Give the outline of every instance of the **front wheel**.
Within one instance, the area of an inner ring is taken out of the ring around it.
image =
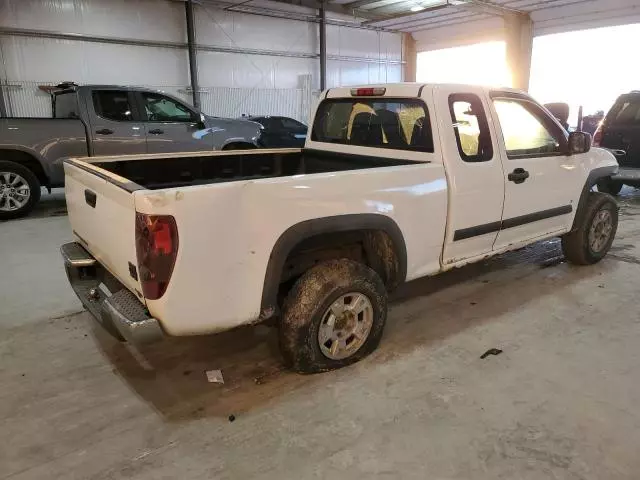
[[[566,259],[571,263],[579,265],[586,265],[598,263],[608,252],[615,237],[618,224],[618,207],[615,199],[608,194],[597,192],[590,192],[584,210],[577,212],[577,229],[562,237],[562,248]]]
[[[370,268],[360,263],[346,259],[322,262],[310,269],[298,279],[285,300],[280,328],[280,347],[286,363],[299,373],[316,373],[336,369],[356,362],[375,350],[381,338],[387,315],[387,293],[381,278]]]
[[[598,191],[603,193],[607,193],[614,196],[618,195],[624,185],[623,182],[612,180],[609,176],[598,181],[597,184]]]
[[[5,220],[17,218],[25,216],[34,208],[40,198],[41,190],[41,186],[37,178],[33,172],[24,166],[10,161],[0,161],[0,220]]]

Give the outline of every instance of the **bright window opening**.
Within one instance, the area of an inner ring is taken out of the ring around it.
[[[457,83],[496,86],[511,86],[512,82],[506,60],[506,47],[504,42],[487,42],[473,45],[418,53],[417,62],[417,81],[428,83]]]

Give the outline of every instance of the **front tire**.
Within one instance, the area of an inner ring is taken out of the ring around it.
[[[299,373],[316,373],[337,369],[357,362],[375,350],[381,339],[387,315],[387,293],[383,281],[373,270],[362,264],[348,259],[341,259],[322,262],[310,269],[297,280],[284,302],[280,331],[280,348],[286,364]]]
[[[598,181],[597,184],[598,191],[603,193],[607,193],[613,196],[615,196],[619,194],[621,190],[624,185],[623,182],[612,180],[609,176]]]
[[[14,162],[6,161],[0,161],[0,220],[6,220],[18,218],[28,215],[33,209],[39,200],[41,193],[41,185],[34,173],[23,165]]]
[[[571,263],[578,265],[588,265],[597,263],[607,254],[615,237],[618,224],[618,206],[614,198],[608,194],[599,192],[589,192],[587,202],[583,210],[578,212],[577,228],[571,232],[562,237],[562,248],[566,259]]]

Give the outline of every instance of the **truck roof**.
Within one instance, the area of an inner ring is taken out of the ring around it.
[[[377,88],[385,88],[384,96],[395,97],[418,97],[425,89],[434,90],[443,87],[455,87],[462,90],[466,87],[480,88],[488,91],[492,91],[496,90],[524,94],[523,91],[509,87],[483,86],[464,84],[458,84],[407,82],[401,82],[399,83],[392,83],[343,87],[331,88],[325,91],[321,98],[337,98],[352,97],[352,89]]]
[[[135,91],[141,91],[162,92],[162,90],[158,88],[153,88],[137,86],[118,85],[112,84],[92,84],[78,85],[72,84],[64,85],[66,84],[61,84],[62,89],[59,91],[76,91],[84,89],[101,89],[108,90],[113,89]]]

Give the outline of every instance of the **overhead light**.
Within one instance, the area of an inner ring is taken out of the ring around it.
[[[410,8],[410,10],[413,12],[417,12],[423,10],[425,8],[419,5],[415,5]]]

